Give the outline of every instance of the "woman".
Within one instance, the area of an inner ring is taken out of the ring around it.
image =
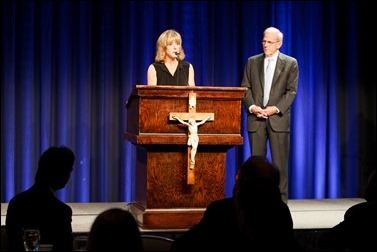
[[[185,56],[184,50],[182,46],[182,40],[181,35],[176,31],[171,29],[163,32],[159,37],[156,44],[156,51],[155,62],[150,65],[147,72],[147,85],[168,85],[191,86],[195,86],[194,75],[194,69],[191,63],[184,60]]]

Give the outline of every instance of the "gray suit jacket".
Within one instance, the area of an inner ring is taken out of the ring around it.
[[[276,106],[281,112],[270,117],[269,118],[270,123],[273,130],[279,132],[290,132],[290,108],[296,95],[298,83],[299,72],[297,60],[294,58],[279,52],[277,60],[270,93],[269,101],[267,106]],[[264,73],[264,53],[249,58],[245,66],[243,79],[241,85],[248,88],[243,99],[243,103],[248,115],[247,121],[248,131],[255,132],[259,127],[260,122],[263,120],[250,113],[248,108],[254,104],[263,107]]]

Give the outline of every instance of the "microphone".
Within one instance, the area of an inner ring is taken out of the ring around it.
[[[180,54],[180,52],[174,52],[174,54],[178,57]]]

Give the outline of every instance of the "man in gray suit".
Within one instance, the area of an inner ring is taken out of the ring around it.
[[[244,70],[244,74],[241,86],[248,87],[243,100],[243,105],[247,112],[247,118],[248,136],[252,155],[259,155],[266,156],[267,152],[267,143],[269,140],[270,149],[273,163],[277,166],[280,171],[281,176],[280,183],[280,188],[283,200],[287,203],[288,197],[288,161],[290,146],[290,109],[296,95],[298,83],[299,73],[298,63],[296,59],[290,56],[283,54],[279,50],[283,43],[283,33],[278,29],[274,27],[269,27],[264,32],[262,42],[264,53],[249,57]]]

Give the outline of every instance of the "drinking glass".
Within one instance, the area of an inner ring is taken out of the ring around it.
[[[37,251],[39,250],[40,238],[40,233],[38,229],[24,229],[23,237],[25,250],[28,251]]]
[[[86,251],[88,237],[84,235],[79,235],[81,236],[76,236],[74,239],[74,251]]]

